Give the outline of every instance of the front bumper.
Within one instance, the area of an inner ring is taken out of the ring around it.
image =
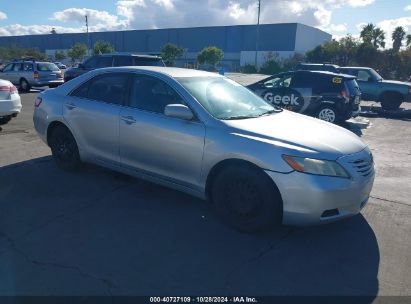
[[[322,176],[306,174],[294,171],[287,174],[270,171],[265,171],[276,184],[281,194],[283,202],[283,224],[290,225],[311,225],[332,222],[358,214],[368,201],[369,196],[372,188],[375,174],[374,171],[367,177],[359,176],[355,176],[351,179],[343,178]]]
[[[0,117],[5,116],[14,115],[20,113],[22,106],[21,102],[20,97],[13,97],[13,99],[7,100],[0,100]]]

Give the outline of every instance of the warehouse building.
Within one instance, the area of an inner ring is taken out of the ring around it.
[[[36,47],[53,57],[57,50],[67,50],[78,42],[92,45],[96,40],[104,40],[110,42],[118,52],[132,52],[144,54],[159,54],[162,47],[168,43],[173,43],[186,49],[185,55],[176,64],[180,66],[187,64],[195,64],[197,54],[206,46],[216,46],[224,50],[224,59],[222,64],[233,70],[248,63],[255,64],[255,51],[258,43],[258,65],[263,64],[269,57],[275,54],[282,58],[290,56],[296,53],[303,53],[331,39],[331,35],[316,28],[298,23],[283,23],[281,24],[263,24],[259,26],[259,38],[257,44],[256,37],[257,29],[256,25],[217,26],[209,27],[179,28],[142,30],[136,30],[84,33],[71,33],[18,36],[6,36],[0,37],[0,46],[8,46],[15,45],[26,48]]]

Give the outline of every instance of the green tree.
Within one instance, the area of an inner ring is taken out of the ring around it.
[[[73,47],[68,50],[67,55],[71,58],[72,62],[74,62],[81,59],[86,55],[87,51],[87,45],[85,44],[80,43],[76,43]]]
[[[114,48],[109,42],[101,40],[99,40],[95,42],[93,46],[93,52],[95,55],[99,54],[110,53],[114,52]]]
[[[360,36],[365,44],[369,44],[376,48],[380,47],[384,48],[385,46],[385,35],[384,31],[374,25],[375,24],[370,23],[363,27],[360,33]]]
[[[205,48],[197,55],[197,61],[201,64],[208,64],[214,67],[219,63],[224,56],[224,52],[220,49],[214,46],[210,46]]]
[[[394,52],[399,52],[400,49],[402,45],[402,42],[406,34],[406,33],[403,27],[401,26],[397,26],[399,27],[396,27],[392,34],[393,48]]]
[[[66,59],[67,57],[64,51],[56,51],[55,54],[55,59],[60,61]]]
[[[406,37],[406,44],[407,48],[411,48],[411,34],[408,34]]]
[[[183,56],[185,52],[186,51],[182,48],[177,46],[177,45],[171,43],[167,43],[169,44],[164,45],[161,50],[161,56],[165,61],[168,66],[173,66],[175,62],[175,60]]]

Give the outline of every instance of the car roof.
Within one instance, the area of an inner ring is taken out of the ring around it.
[[[96,56],[130,56],[144,58],[161,59],[161,57],[154,55],[138,54],[126,52],[112,52],[114,53],[109,53],[99,54],[93,55]]]
[[[368,67],[353,67],[349,66],[351,67],[340,67],[340,69],[358,69],[369,70],[372,68]]]
[[[224,77],[216,73],[209,72],[191,69],[180,68],[170,67],[146,66],[130,66],[126,67],[111,67],[95,70],[96,71],[101,71],[103,70],[107,72],[110,71],[130,71],[128,72],[137,71],[148,71],[166,75],[174,78],[195,77]]]
[[[329,67],[331,66],[336,68],[340,67],[338,65],[325,63],[324,64],[318,63],[299,63],[298,66],[325,66]]]
[[[297,70],[296,73],[311,73],[325,75],[337,77],[341,77],[346,78],[353,79],[357,78],[355,76],[341,73],[337,73],[328,71],[311,71],[301,70]]]

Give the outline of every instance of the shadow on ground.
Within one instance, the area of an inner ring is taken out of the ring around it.
[[[411,120],[411,109],[408,109],[400,108],[396,110],[385,110],[380,107],[382,106],[376,106],[372,105],[374,106],[361,106],[362,112],[360,115],[366,117],[379,117],[391,119],[408,120],[406,121]]]
[[[65,173],[56,168],[49,156],[0,168],[0,270],[1,276],[0,295],[177,295],[353,295],[376,296],[378,289],[379,248],[373,230],[361,215],[339,223],[311,228],[283,227],[274,232],[258,236],[239,234],[219,223],[214,217],[206,203],[184,194],[104,169],[86,165],[79,172]]]

